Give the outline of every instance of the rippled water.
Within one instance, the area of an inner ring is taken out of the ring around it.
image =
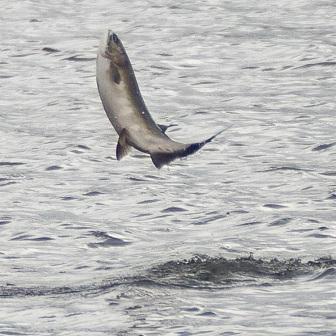
[[[53,1],[1,1],[0,22],[1,39],[0,80],[0,132],[2,141],[0,151],[0,335],[336,335],[336,268],[335,253],[336,147],[335,126],[336,10],[334,1],[188,1]],[[199,141],[225,127],[232,127],[198,153],[158,171],[149,158],[136,151],[120,162],[115,160],[116,135],[103,111],[95,83],[95,56],[100,36],[108,28],[115,30],[123,41],[134,67],[144,99],[155,120],[178,125],[168,131],[172,138],[183,141]]]

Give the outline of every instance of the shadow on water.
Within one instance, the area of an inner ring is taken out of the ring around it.
[[[147,270],[144,274],[114,279],[105,280],[100,282],[80,286],[42,287],[37,286],[26,288],[13,285],[0,286],[0,297],[52,296],[57,295],[97,295],[121,286],[152,287],[162,287],[187,288],[203,290],[210,289],[227,289],[245,286],[270,286],[301,279],[305,281],[315,281],[331,277],[336,279],[336,260],[329,258],[321,258],[313,261],[303,262],[299,259],[280,260],[276,259],[267,260],[263,259],[256,259],[252,256],[233,259],[196,255],[190,259],[179,261],[170,261]]]

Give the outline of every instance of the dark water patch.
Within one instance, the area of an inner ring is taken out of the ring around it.
[[[254,70],[260,68],[257,66],[245,66],[240,69],[247,70]]]
[[[192,84],[195,85],[209,85],[214,84],[217,82],[213,80],[202,80],[204,81],[199,81]]]
[[[11,55],[11,57],[16,58],[21,58],[29,56],[32,56],[38,54],[35,52],[31,53],[17,54]]]
[[[336,193],[332,193],[327,199],[332,200],[336,200]]]
[[[294,69],[299,69],[315,67],[320,67],[335,66],[336,64],[336,62],[330,61],[325,61],[327,62],[310,63],[308,63],[304,65],[297,67]]]
[[[28,240],[35,241],[47,241],[54,240],[54,238],[48,237],[47,237],[43,236],[45,237],[40,237],[28,239]]]
[[[93,243],[89,243],[88,246],[92,248],[103,247],[107,247],[124,246],[130,244],[130,242],[128,242],[116,237],[114,237],[110,235],[105,232],[101,231],[91,231],[90,234],[100,239],[104,239],[103,240],[102,242]]]
[[[242,155],[243,158],[259,158],[265,156],[262,154],[249,154],[245,155]]]
[[[183,64],[179,65],[179,67],[184,68],[191,68],[189,69],[193,68],[196,68],[197,66],[189,64]]]
[[[315,261],[303,262],[299,259],[280,260],[276,259],[266,260],[260,259],[256,259],[251,256],[247,258],[226,259],[221,257],[217,258],[213,258],[206,256],[196,256],[188,260],[173,261],[154,267],[148,271],[147,278],[153,283],[166,286],[189,287],[202,289],[205,288],[232,287],[250,285],[257,285],[277,283],[280,281],[292,280],[302,276],[306,276],[320,274],[331,267],[336,265],[336,260],[329,258],[319,259]]]
[[[0,182],[0,187],[3,187],[15,184],[17,184],[17,182],[11,181],[7,181],[9,182],[1,183]]]
[[[313,233],[309,235],[308,236],[308,237],[321,238],[333,238],[335,239],[336,237],[331,235],[329,235],[318,233]]]
[[[230,145],[228,146],[241,147],[246,146],[246,144],[238,143],[231,143],[227,145]]]
[[[329,228],[324,226],[317,228],[321,231],[329,230]]]
[[[154,217],[154,219],[158,219],[165,218],[170,216],[170,214],[161,214],[163,215],[158,215]]]
[[[164,210],[160,211],[164,213],[177,212],[184,212],[188,210],[181,207],[167,207],[169,208],[165,208]]]
[[[90,231],[90,233],[88,234],[95,236],[93,237],[102,238],[107,238],[111,237],[105,232],[103,231]]]
[[[264,204],[263,207],[274,209],[280,209],[288,207],[280,204],[270,203],[268,204]]]
[[[290,232],[299,232],[297,233],[309,232],[314,231],[314,229],[292,229],[294,230],[290,230]]]
[[[0,335],[9,336],[18,336],[25,335],[25,336],[28,334],[17,331],[5,330],[4,330],[2,331],[0,331]],[[3,327],[2,328],[3,330]]]
[[[142,201],[141,201],[136,204],[148,204],[157,202],[160,200],[154,199],[150,199]]]
[[[92,158],[88,158],[89,161],[94,162],[99,162],[97,163],[102,162],[101,160]],[[107,178],[106,180],[108,180]]]
[[[86,62],[95,60],[97,58],[89,57],[82,57],[78,55],[76,55],[62,59],[67,61],[82,62]]]
[[[73,153],[76,154],[83,154],[84,152],[80,150],[75,149],[70,151]]]
[[[2,161],[4,162],[0,162],[0,166],[14,166],[23,165],[26,163],[18,162],[10,162]]]
[[[311,118],[313,117],[305,115],[302,115],[295,117],[294,120],[300,120],[298,121],[305,120],[303,121],[309,120],[313,119]],[[303,106],[306,107],[310,107],[308,106]]]
[[[44,237],[29,238],[25,239],[21,239],[21,240],[36,241],[49,241],[54,240],[54,238],[48,237],[42,236]]]
[[[101,242],[95,243],[89,243],[88,246],[92,248],[105,247],[109,247],[124,246],[130,244],[130,242],[127,242],[121,239],[115,237],[111,237]]]
[[[22,240],[27,240],[31,237],[33,236],[29,235],[23,234],[25,235],[19,235],[9,240],[13,241]]]
[[[132,181],[141,182],[147,181],[145,179],[134,177],[128,177],[126,178]]]
[[[302,106],[306,108],[321,106],[326,105],[326,102],[320,102],[318,103],[311,104],[305,105]],[[297,117],[294,119],[311,119],[311,116],[299,116],[301,117]]]
[[[292,221],[292,218],[282,218],[278,219],[269,224],[269,226],[280,226],[285,225]]]
[[[326,172],[320,173],[320,175],[328,176],[333,177],[335,177],[336,176],[336,172],[334,171],[328,171]]]
[[[205,218],[199,220],[194,222],[193,224],[196,225],[204,225],[217,220],[225,218],[228,215],[226,214],[217,214],[219,215],[215,215]]]
[[[200,308],[196,307],[182,307],[181,309],[182,311],[191,312],[197,312],[201,309]]]
[[[73,196],[65,196],[60,198],[65,201],[78,200],[78,198]]]
[[[318,151],[325,150],[332,147],[336,145],[336,142],[332,142],[334,143],[324,144],[322,144],[317,146],[312,149],[312,151]]]
[[[288,66],[284,66],[280,69],[282,70],[285,70],[293,68],[293,66],[291,65],[286,65]]]
[[[258,221],[251,221],[237,225],[240,226],[252,226],[262,224],[262,222]]]
[[[266,172],[283,171],[302,171],[307,172],[312,170],[297,167],[283,166],[277,167],[273,166],[275,167],[269,167],[271,168],[261,171],[262,172]]]
[[[206,312],[203,312],[197,315],[199,316],[203,316],[208,317],[217,316],[217,314],[213,312],[209,311],[204,311]]]
[[[47,166],[46,171],[53,171],[62,169],[62,167],[61,166],[53,165],[48,167]]]
[[[233,211],[229,211],[228,210],[227,215],[234,214],[245,214],[250,213],[246,210],[231,210]]]
[[[96,196],[104,194],[104,193],[97,191],[93,191],[83,194],[83,196]]]
[[[44,51],[48,53],[56,53],[60,52],[60,50],[53,48],[49,47],[46,47],[42,48],[42,51]]]
[[[131,306],[126,308],[125,310],[135,310],[140,309],[143,307],[139,305],[134,305],[136,306]]]
[[[11,241],[47,241],[54,240],[54,238],[48,237],[42,236],[44,237],[34,237],[30,235],[22,234],[24,235],[20,235],[11,239]]]
[[[83,145],[77,145],[76,147],[81,149],[90,150],[91,148],[87,146]]]
[[[158,53],[159,56],[168,57],[174,56],[172,54],[166,53]]]
[[[139,218],[149,216],[152,214],[150,213],[140,213],[135,215],[134,214],[134,218]]]

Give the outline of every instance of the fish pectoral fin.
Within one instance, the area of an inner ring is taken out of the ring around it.
[[[126,129],[123,129],[120,134],[116,150],[116,154],[117,160],[121,160],[122,158],[128,154],[131,148],[127,141],[128,135],[128,133]]]

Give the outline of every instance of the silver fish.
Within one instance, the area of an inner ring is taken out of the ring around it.
[[[132,146],[142,152],[150,154],[152,160],[155,166],[159,168],[177,158],[182,158],[194,153],[216,137],[222,131],[207,139],[201,142],[189,144],[180,143],[169,138],[165,133],[168,126],[160,125],[155,122],[148,111],[140,92],[132,66],[121,41],[116,34],[109,30],[102,40],[98,50],[96,69],[96,77],[99,94],[104,108],[109,119],[119,136],[116,152],[116,156],[118,160],[124,157],[129,151]]]

